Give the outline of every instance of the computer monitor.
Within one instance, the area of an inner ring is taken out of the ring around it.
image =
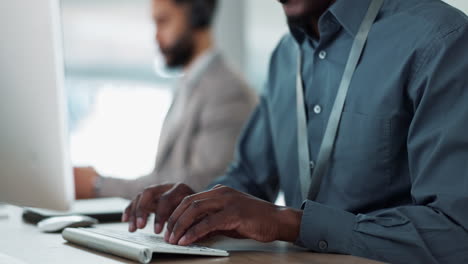
[[[62,35],[60,21],[59,0],[14,0],[12,1],[0,1],[0,202],[23,206],[39,207],[57,210],[68,210],[74,198],[74,189],[72,172],[69,156],[66,120],[66,102],[64,92],[64,64],[62,52]]]

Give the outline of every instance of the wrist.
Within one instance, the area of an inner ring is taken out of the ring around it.
[[[276,217],[277,215],[278,231],[278,240],[290,242],[294,242],[299,238],[301,222],[303,211],[286,207],[278,207]]]

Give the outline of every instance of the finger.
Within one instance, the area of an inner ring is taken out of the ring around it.
[[[155,218],[154,228],[154,232],[155,234],[159,234],[163,231],[164,227],[164,225],[162,225],[158,222],[157,222]]]
[[[208,214],[212,214],[223,209],[224,205],[224,201],[221,199],[206,199],[200,200],[193,201],[181,215],[177,218],[172,219],[172,215],[170,218],[173,222],[172,221],[173,226],[172,233],[169,239],[169,243],[174,244],[178,241],[187,230],[199,219]]]
[[[125,209],[122,215],[122,222],[127,222],[129,221],[129,217],[132,205],[133,202],[130,202],[130,203]]]
[[[208,199],[216,197],[218,197],[226,192],[226,189],[222,188],[218,188],[211,190],[207,191],[185,197],[182,201],[177,207],[171,215],[171,219],[168,221],[167,230],[168,232],[172,232],[175,222],[186,209],[190,206],[193,201]]]
[[[160,198],[158,202],[157,207],[155,218],[155,231],[159,234],[163,229],[165,223],[174,210],[184,198],[187,194],[187,190],[186,190],[184,185],[174,185],[171,189],[164,193]]]
[[[159,199],[162,194],[171,188],[174,184],[167,184],[163,185],[159,185],[151,186],[147,188],[142,192],[138,198],[134,200],[133,204],[129,211],[131,212],[126,214],[129,221],[132,215],[135,217],[135,228],[139,228],[141,229],[145,227],[147,223],[147,221],[149,214],[157,211],[157,204]]]
[[[230,219],[232,219],[226,211],[221,211],[221,212],[206,216],[198,223],[189,228],[177,243],[178,245],[182,246],[186,246],[191,244],[195,242],[213,232],[222,231],[235,230],[236,226]]]
[[[147,223],[147,219],[149,215],[149,213],[146,209],[141,207],[141,198],[138,203],[135,208],[136,208],[135,211],[136,227],[139,229],[143,229],[146,225]]]
[[[140,193],[134,200],[132,203],[130,210],[129,219],[129,232],[135,232],[137,228],[136,227],[136,219],[135,215],[136,205],[137,205],[141,195]]]
[[[160,192],[157,188],[152,188],[150,189],[146,189],[141,195],[136,206],[135,212],[136,214],[136,222],[137,228],[142,229],[146,226],[147,222],[147,219],[150,213],[156,212],[157,208],[158,200],[159,200]]]

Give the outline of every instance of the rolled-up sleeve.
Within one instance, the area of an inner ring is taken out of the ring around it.
[[[304,202],[300,236],[297,243],[314,251],[350,254],[395,263],[468,263],[468,62],[467,58],[468,36],[467,26],[463,25],[433,40],[430,46],[426,48],[421,65],[407,90],[414,106],[414,114],[408,134],[407,146],[413,204],[362,214],[355,214],[309,201]]]

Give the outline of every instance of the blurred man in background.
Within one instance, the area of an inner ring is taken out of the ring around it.
[[[244,123],[257,102],[256,96],[243,79],[230,69],[219,52],[215,50],[211,27],[217,4],[217,0],[153,0],[153,16],[157,29],[156,40],[169,68],[183,67],[184,76],[178,85],[172,105],[164,122],[154,171],[148,175],[132,180],[127,180],[101,176],[92,168],[74,168],[77,199],[115,196],[127,198],[133,198],[146,187],[167,182],[184,182],[195,190],[201,190],[217,176],[222,175],[233,155],[236,140]]]

